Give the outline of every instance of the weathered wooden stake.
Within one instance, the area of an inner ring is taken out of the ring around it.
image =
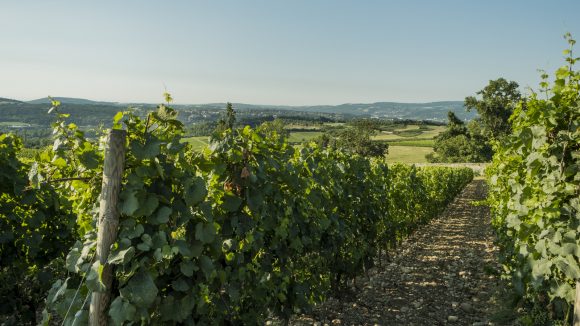
[[[580,281],[579,279],[576,283],[576,294],[574,306],[574,320],[573,325],[576,326],[580,326]]]
[[[97,239],[96,258],[104,268],[102,274],[102,281],[106,288],[103,292],[93,292],[90,305],[89,318],[89,325],[94,326],[108,325],[108,317],[107,310],[110,300],[112,280],[113,279],[111,266],[106,263],[109,253],[111,244],[116,240],[119,222],[119,213],[117,207],[119,193],[121,185],[121,179],[124,167],[125,155],[125,146],[126,132],[123,130],[110,130],[105,143],[105,153],[101,195],[99,206],[99,215],[97,223],[98,233]]]

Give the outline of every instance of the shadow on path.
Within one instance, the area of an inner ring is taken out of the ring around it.
[[[291,321],[291,325],[416,325],[488,325],[486,317],[489,313],[490,306],[489,301],[498,283],[498,278],[492,273],[498,269],[496,261],[497,249],[493,243],[494,236],[491,229],[489,209],[484,206],[473,206],[472,202],[484,199],[486,195],[486,187],[483,180],[475,180],[470,183],[441,216],[421,228],[407,239],[392,257],[391,262],[372,269],[367,276],[359,279],[351,297],[338,299],[332,298],[315,309],[311,316],[298,316]]]

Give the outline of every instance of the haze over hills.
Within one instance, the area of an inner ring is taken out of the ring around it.
[[[80,98],[60,97],[53,97],[54,100],[57,100],[64,104],[74,104],[97,105],[116,105],[119,103],[115,102],[96,101],[85,99]],[[26,103],[33,104],[51,104],[51,100],[48,96],[44,98],[42,98],[29,101],[26,101]]]
[[[441,122],[447,122],[447,112],[452,110],[460,119],[468,121],[478,116],[476,112],[466,112],[462,101],[442,101],[440,102],[417,103],[382,102],[372,103],[350,103],[335,105],[294,106],[272,105],[259,105],[239,103],[234,103],[234,108],[239,111],[258,113],[264,115],[278,116],[288,114],[327,114],[348,117],[361,117],[395,119],[426,120]],[[115,113],[130,107],[146,111],[153,110],[157,104],[141,103],[124,103],[101,101],[95,101],[87,99],[66,97],[52,97],[61,102],[61,111],[71,114],[72,120],[83,125],[108,124]],[[43,125],[46,120],[46,109],[51,105],[48,97],[25,102],[0,97],[0,122],[18,122]],[[181,104],[173,106],[180,111],[180,119],[188,123],[206,120],[207,116],[217,116],[225,107],[225,103],[212,103],[210,104]]]
[[[0,105],[3,104],[11,104],[24,103],[21,101],[15,100],[7,98],[0,97]]]
[[[238,109],[265,109],[286,110],[308,112],[315,112],[339,114],[380,118],[389,118],[419,120],[430,120],[442,122],[447,121],[447,115],[448,111],[452,111],[462,120],[471,120],[477,117],[477,112],[466,112],[462,101],[441,101],[439,102],[415,103],[385,102],[366,103],[349,103],[337,105],[290,106],[268,105],[255,105],[239,103],[234,103],[234,107]],[[211,104],[185,105],[183,107],[198,108],[224,108],[226,103],[215,103]]]

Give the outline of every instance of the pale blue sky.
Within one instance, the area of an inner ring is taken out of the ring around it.
[[[0,96],[26,100],[52,95],[124,102],[160,102],[165,84],[178,103],[241,102],[247,103],[300,105],[387,101],[419,102],[442,100],[461,100],[485,86],[489,79],[503,77],[519,82],[521,86],[537,87],[539,68],[550,72],[563,63],[561,51],[567,46],[561,36],[568,30],[580,39],[580,1],[576,0],[481,0],[385,1],[297,0],[289,1],[267,0],[146,1],[142,0],[56,1],[0,0]]]

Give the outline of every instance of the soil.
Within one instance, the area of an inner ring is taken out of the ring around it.
[[[291,319],[290,325],[427,325],[495,325],[488,320],[495,306],[494,295],[499,287],[497,256],[498,251],[493,242],[495,237],[491,227],[489,209],[481,205],[474,205],[474,201],[484,200],[486,196],[486,187],[483,180],[473,180],[448,207],[444,213],[414,233],[394,252],[390,253],[390,260],[368,271],[366,276],[358,278],[348,292],[337,298],[331,298],[315,308],[312,314],[296,316]]]

